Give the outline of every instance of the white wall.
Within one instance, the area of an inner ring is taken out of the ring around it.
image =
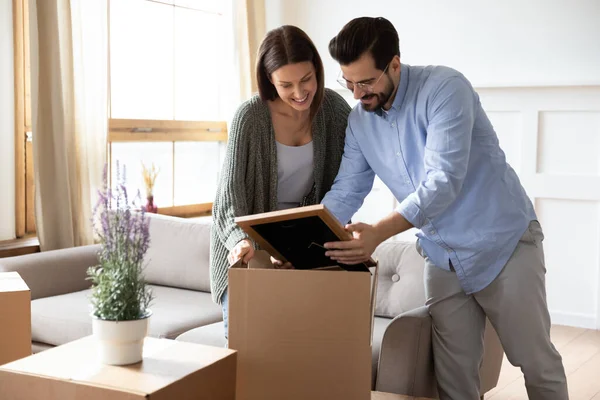
[[[375,0],[368,2],[357,0],[302,1],[266,0],[268,29],[284,24],[297,25],[306,31],[316,44],[325,63],[327,86],[338,89],[336,79],[339,68],[327,51],[328,42],[348,20],[358,16],[383,16],[391,20],[399,31],[403,62],[415,65],[434,64],[449,65],[463,72],[478,90],[484,107],[496,130],[509,162],[516,170],[534,204],[545,234],[548,303],[553,323],[600,329],[600,0],[508,0],[493,3],[474,0],[435,1]],[[372,223],[392,211],[398,202],[380,181],[376,181],[373,190],[354,219]],[[414,230],[400,235],[397,239],[414,240]],[[339,89],[351,104],[355,104],[350,92]]]
[[[499,135],[500,142],[507,154],[507,158],[517,171],[525,188],[534,201],[536,212],[543,227],[545,236],[544,244],[546,257],[548,306],[554,323],[591,328],[600,328],[600,86],[543,88],[479,89],[482,102]]]
[[[476,0],[367,0],[266,0],[266,14],[267,30],[283,24],[292,24],[304,29],[316,44],[324,61],[328,86],[333,87],[339,68],[329,55],[327,47],[329,41],[350,19],[361,16],[382,16],[390,20],[399,32],[402,61],[412,65],[441,64],[451,66],[463,72],[475,86],[532,86],[600,84],[600,0],[506,0],[493,2]]]
[[[15,235],[15,209],[14,132],[14,83],[12,13],[12,0],[0,0],[0,240],[14,239]]]

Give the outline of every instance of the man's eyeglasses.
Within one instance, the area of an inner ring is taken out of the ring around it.
[[[384,70],[377,80],[373,84],[361,83],[356,83],[346,80],[343,76],[341,70],[337,80],[340,85],[345,88],[353,92],[354,92],[356,87],[362,92],[369,94],[374,92],[374,88],[382,77],[386,72],[389,66],[389,62]]]

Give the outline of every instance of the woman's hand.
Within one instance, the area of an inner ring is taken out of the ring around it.
[[[229,265],[233,265],[240,260],[246,265],[254,256],[255,251],[252,242],[248,239],[244,239],[239,242],[236,245],[231,251],[228,256]]]
[[[282,261],[278,260],[273,257],[270,257],[272,263],[274,268],[277,269],[294,269],[294,268],[290,262],[287,262],[283,263]]]

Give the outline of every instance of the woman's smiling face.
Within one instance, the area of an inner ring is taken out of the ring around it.
[[[271,80],[276,89],[278,94],[282,101],[299,111],[304,111],[309,110],[313,99],[316,93],[318,85],[314,66],[312,62],[306,61],[286,65],[274,71],[271,75]]]

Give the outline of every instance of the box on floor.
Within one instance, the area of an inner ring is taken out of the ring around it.
[[[0,272],[0,365],[31,355],[31,296],[29,288],[17,272]]]
[[[0,391],[3,400],[29,400],[33,399],[56,400],[99,400],[103,399],[122,400],[146,399],[151,400],[190,400],[194,399],[235,400],[236,352],[232,350],[164,339],[146,338],[144,346],[144,357],[142,362],[126,366],[113,366],[100,364],[97,360],[94,336],[89,336],[33,355],[0,367]]]
[[[320,270],[273,269],[268,253],[259,250],[247,266],[239,263],[229,269],[229,347],[238,351],[237,400],[297,400],[314,399],[343,400],[369,400],[371,395],[371,344],[376,278],[376,266],[369,272],[346,271],[339,268]]]

